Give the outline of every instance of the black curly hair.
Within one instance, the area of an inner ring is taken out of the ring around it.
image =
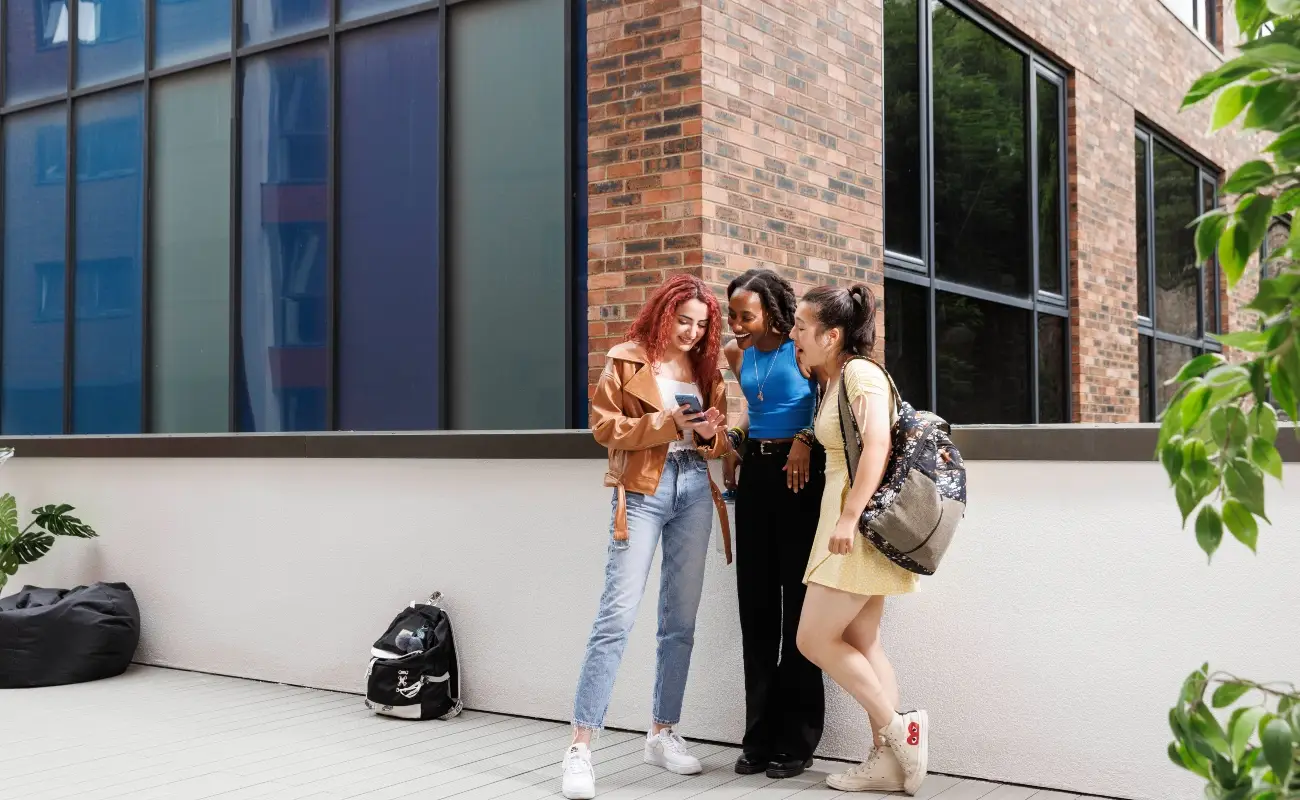
[[[792,285],[773,270],[764,268],[755,268],[747,271],[729,284],[727,294],[728,300],[738,291],[752,291],[758,295],[766,318],[773,329],[785,337],[793,329],[796,301]]]

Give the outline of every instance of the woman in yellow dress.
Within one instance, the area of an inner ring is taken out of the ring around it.
[[[928,717],[925,711],[898,712],[899,692],[895,674],[879,639],[885,596],[914,592],[918,576],[892,563],[858,531],[858,519],[881,482],[891,449],[891,429],[897,414],[897,404],[883,369],[869,361],[852,357],[869,355],[875,342],[876,298],[867,286],[855,285],[848,289],[825,286],[810,290],[798,305],[792,334],[799,362],[807,369],[817,368],[828,379],[814,422],[814,434],[827,453],[825,484],[818,527],[804,579],[808,587],[797,636],[798,649],[863,706],[875,735],[871,754],[860,764],[827,779],[830,786],[842,791],[903,791],[914,795],[926,777],[928,757]],[[850,488],[837,404],[842,374],[863,444],[854,484]]]

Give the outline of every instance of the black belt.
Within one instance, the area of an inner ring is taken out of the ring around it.
[[[761,456],[778,455],[788,455],[794,441],[750,440],[747,442],[747,455],[757,455]]]

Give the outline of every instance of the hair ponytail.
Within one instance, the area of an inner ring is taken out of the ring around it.
[[[816,308],[818,320],[825,329],[840,329],[844,338],[843,352],[869,357],[874,346],[876,334],[876,296],[869,287],[863,284],[855,284],[848,289],[829,286],[820,286],[809,291],[802,299]]]

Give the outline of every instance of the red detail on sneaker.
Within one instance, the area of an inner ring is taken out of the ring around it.
[[[918,723],[913,721],[914,722],[909,723],[908,729],[907,744],[911,746],[919,746],[919,741],[920,727]]]

